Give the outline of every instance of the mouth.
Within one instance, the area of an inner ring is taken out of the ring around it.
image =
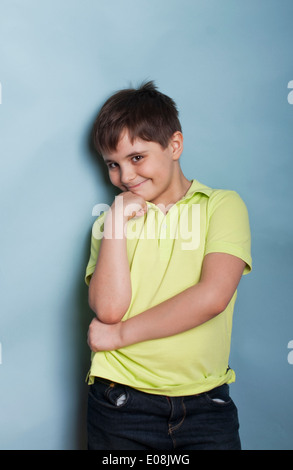
[[[131,191],[135,189],[140,188],[143,184],[149,180],[150,179],[147,179],[137,184],[129,186],[128,184],[127,188],[130,192]]]

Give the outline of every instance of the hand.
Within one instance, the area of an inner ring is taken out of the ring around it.
[[[103,323],[96,318],[95,317],[89,325],[88,336],[88,344],[90,348],[93,352],[114,350],[118,349],[122,346],[121,341],[122,322],[109,324]]]
[[[123,217],[129,220],[135,217],[143,216],[147,211],[148,207],[146,201],[140,196],[129,191],[125,191],[115,198],[115,200],[112,206],[112,210],[117,210],[122,211]]]

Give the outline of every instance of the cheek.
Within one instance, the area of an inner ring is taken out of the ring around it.
[[[147,161],[149,162],[145,162],[144,165],[139,168],[138,167],[137,173],[139,173],[143,176],[153,179],[156,179],[157,175],[159,178],[162,171],[161,165],[157,163],[159,162]]]
[[[119,185],[120,181],[119,172],[117,171],[111,171],[113,172],[109,172],[109,176],[110,180],[113,185]]]
[[[170,169],[168,165],[165,165],[161,163],[157,163],[151,170],[152,177],[158,182],[162,182],[167,178],[169,177]]]

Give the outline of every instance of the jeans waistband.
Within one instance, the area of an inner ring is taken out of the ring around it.
[[[131,389],[138,391],[142,393],[146,393],[132,387],[126,384],[119,383],[102,377],[95,377],[94,379],[94,383],[98,383],[97,382],[114,387],[116,385],[122,385]],[[200,396],[206,394],[206,393],[215,392],[222,390],[225,388],[229,388],[229,384],[222,384],[222,385],[215,387],[214,388],[205,390],[205,391],[198,394],[193,394],[193,396]],[[162,392],[161,396],[169,396],[163,393]],[[170,398],[176,398],[176,396],[170,396]]]

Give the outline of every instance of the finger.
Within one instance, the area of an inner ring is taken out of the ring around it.
[[[141,209],[138,211],[137,211],[136,215],[137,217],[142,216],[145,214],[145,210],[143,208]]]

